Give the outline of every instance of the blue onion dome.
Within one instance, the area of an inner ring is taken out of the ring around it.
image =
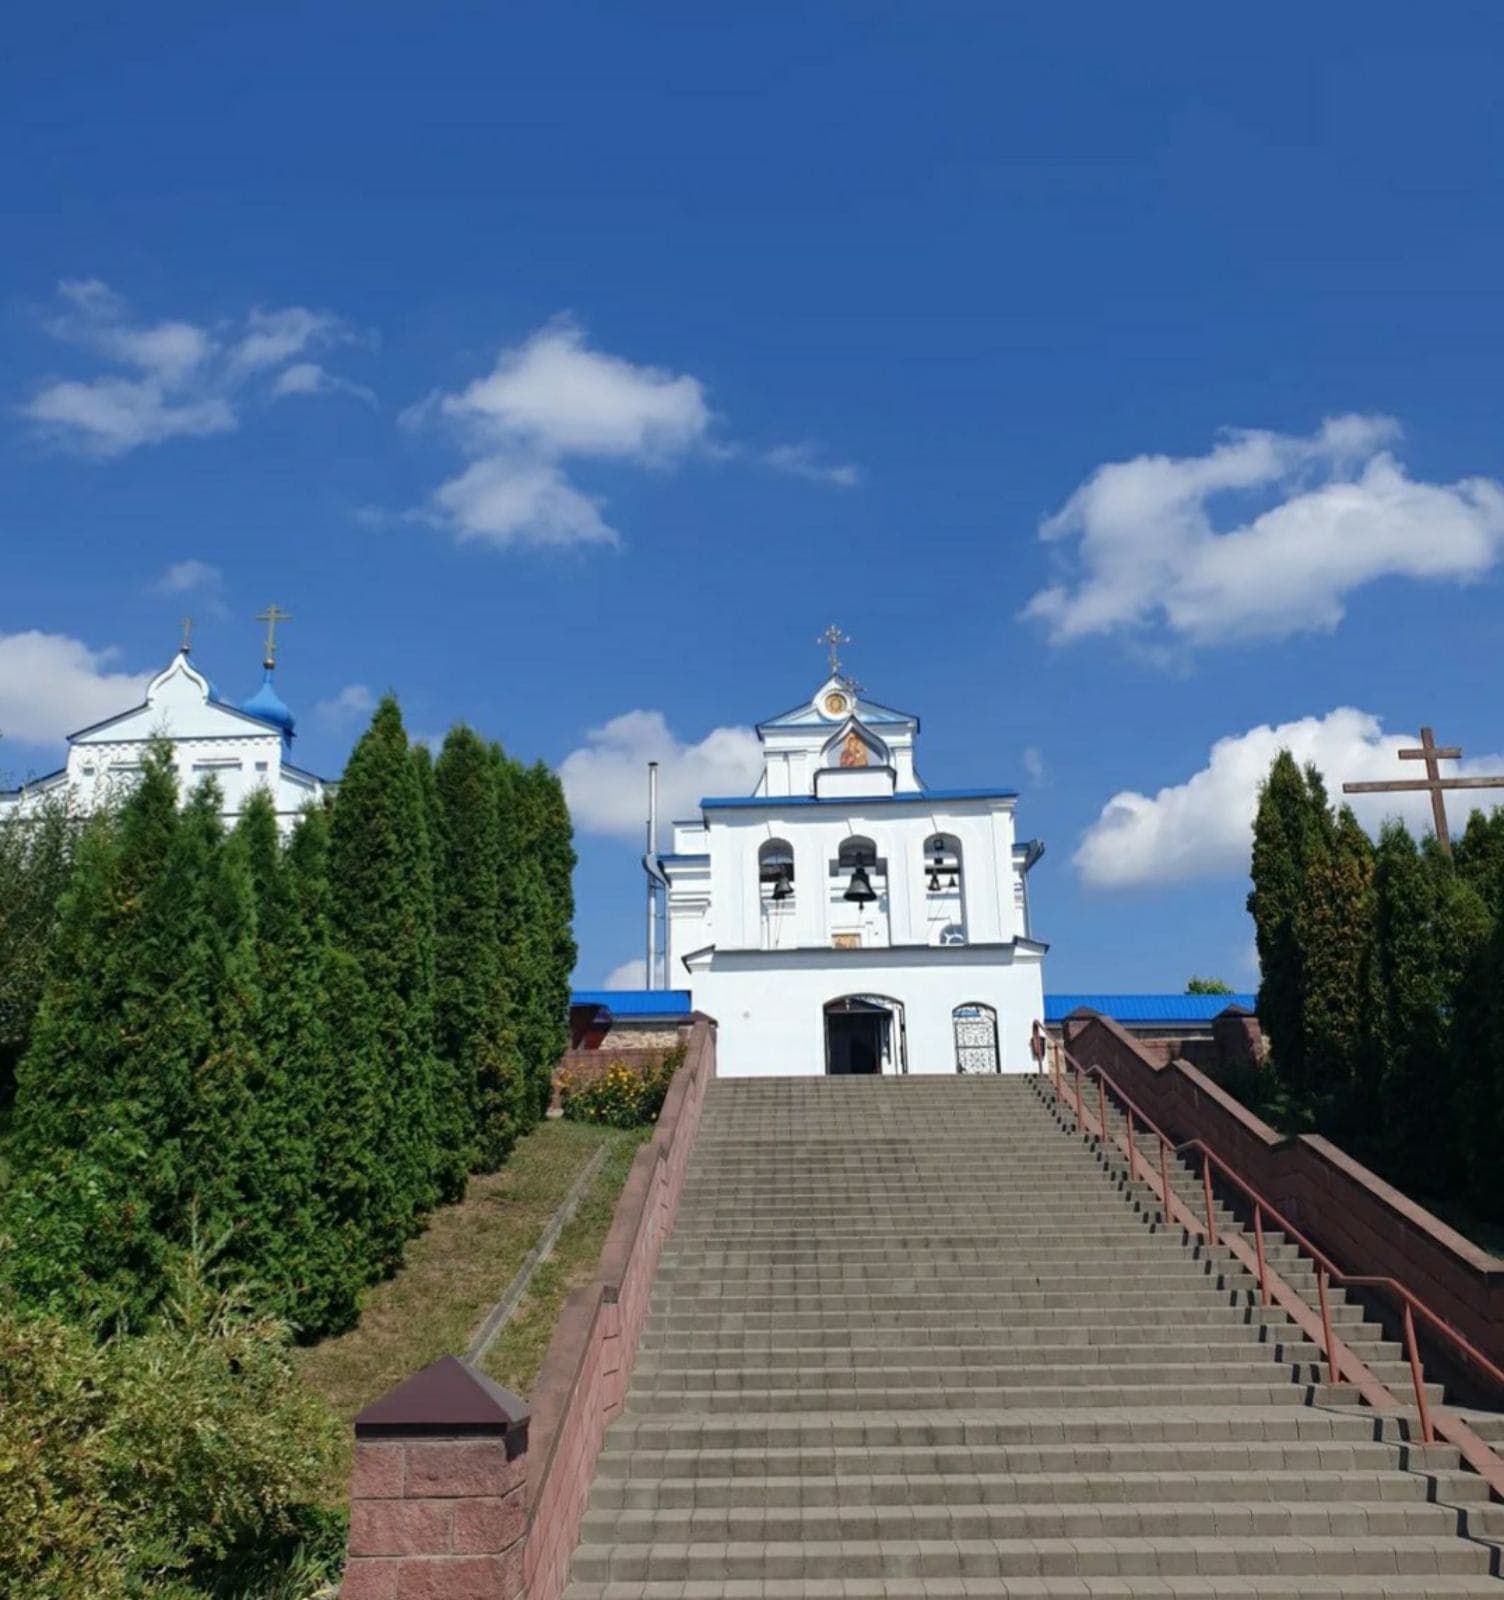
[[[290,737],[294,729],[294,719],[292,713],[279,697],[273,683],[273,671],[269,666],[265,671],[263,682],[257,693],[243,703],[241,709],[248,714],[279,726]]]

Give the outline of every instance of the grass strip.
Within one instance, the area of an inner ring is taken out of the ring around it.
[[[520,1140],[503,1170],[471,1179],[464,1201],[435,1211],[424,1233],[411,1242],[399,1273],[371,1290],[359,1324],[349,1332],[294,1353],[306,1382],[346,1421],[406,1377],[446,1354],[460,1354],[546,1229],[577,1175],[601,1146],[630,1137],[606,1128],[555,1119],[544,1123]]]
[[[548,1259],[540,1265],[513,1317],[504,1325],[482,1363],[482,1370],[508,1388],[525,1396],[535,1381],[567,1294],[593,1277],[617,1204],[638,1148],[652,1134],[652,1128],[628,1131],[596,1130],[614,1141],[601,1169]]]

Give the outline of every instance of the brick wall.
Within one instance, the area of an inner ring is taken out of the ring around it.
[[[707,1087],[715,1071],[715,1028],[708,1018],[695,1019],[684,1066],[676,1075],[651,1142],[639,1152],[619,1201],[595,1282],[574,1291],[567,1302],[534,1388],[532,1451],[540,1465],[524,1553],[528,1600],[556,1600],[563,1594],[605,1429],[622,1407],[661,1249],[672,1226]]]
[[[1178,1140],[1200,1138],[1298,1226],[1342,1268],[1357,1274],[1395,1277],[1497,1363],[1504,1364],[1504,1262],[1484,1251],[1326,1139],[1312,1135],[1282,1137],[1197,1068],[1183,1061],[1158,1062],[1109,1018],[1070,1018],[1065,1025],[1065,1045],[1083,1066],[1101,1066],[1167,1133]]]
[[[667,1044],[635,1048],[611,1048],[572,1050],[563,1055],[553,1073],[553,1088],[550,1111],[558,1111],[560,1104],[560,1081],[566,1074],[577,1087],[596,1081],[613,1065],[619,1063],[635,1068],[657,1065],[678,1042],[677,1037],[670,1036]]]
[[[422,1370],[357,1418],[347,1565],[341,1588],[342,1600],[517,1600],[524,1594],[523,1539],[526,1524],[528,1410],[524,1403],[452,1356]]]
[[[570,1295],[545,1357],[530,1407],[458,1359],[447,1357],[408,1380],[357,1417],[348,1558],[341,1600],[536,1600],[556,1600],[563,1594],[605,1428],[622,1407],[661,1249],[674,1220],[708,1082],[715,1074],[715,1023],[698,1016],[691,1027],[685,1064],[675,1075],[653,1136],[639,1151],[617,1206],[595,1279]]]

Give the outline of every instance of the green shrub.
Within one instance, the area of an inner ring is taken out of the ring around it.
[[[619,1061],[612,1063],[602,1075],[587,1083],[576,1085],[567,1073],[560,1078],[561,1106],[565,1118],[620,1128],[628,1128],[651,1125],[656,1122],[675,1072],[684,1060],[684,1047],[680,1044],[659,1061],[640,1068],[631,1067]]]
[[[126,1596],[176,1600],[207,1594],[278,1594],[286,1600],[317,1594],[337,1570],[342,1546],[341,1522],[319,1503],[338,1439],[335,1420],[302,1384],[288,1359],[285,1325],[248,1312],[238,1298],[210,1289],[197,1250],[175,1271],[161,1312],[139,1331],[99,1338],[96,1331],[0,1301],[0,1567],[8,1593],[34,1600],[123,1600]]]

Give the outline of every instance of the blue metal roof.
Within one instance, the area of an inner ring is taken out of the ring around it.
[[[1252,993],[1214,995],[1081,993],[1077,994],[1046,994],[1045,999],[1045,1023],[1059,1023],[1074,1010],[1083,1007],[1100,1012],[1123,1024],[1207,1023],[1229,1006],[1239,1006],[1251,1011],[1256,1008],[1256,995]]]
[[[688,1016],[691,1010],[691,999],[689,990],[624,990],[573,991],[571,995],[570,1006],[591,1006],[606,1009],[618,1017]]]
[[[854,795],[818,796],[813,795],[706,797],[700,800],[701,809],[778,808],[789,806],[839,806],[849,808],[871,805],[910,804],[923,806],[938,801],[1016,799],[1019,791],[1000,788],[977,789],[930,789],[895,794],[862,796]]]

